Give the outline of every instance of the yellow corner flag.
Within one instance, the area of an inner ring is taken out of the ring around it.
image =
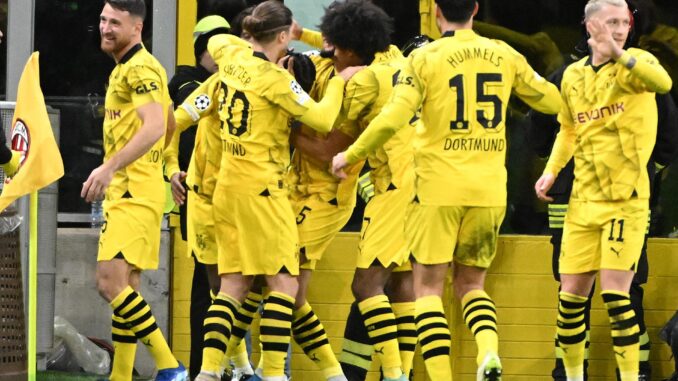
[[[0,198],[0,211],[4,210],[14,200],[24,195],[38,190],[61,178],[64,174],[63,162],[53,134],[40,85],[39,74],[39,52],[34,52],[30,57],[24,69],[19,82],[16,105],[12,125],[11,144],[14,151],[22,152],[21,166],[13,178],[4,185]]]

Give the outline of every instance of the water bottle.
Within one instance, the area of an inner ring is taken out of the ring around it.
[[[91,228],[100,228],[103,224],[105,220],[104,218],[103,205],[103,200],[96,200],[91,203]]]

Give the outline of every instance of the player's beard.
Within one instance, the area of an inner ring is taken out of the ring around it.
[[[107,41],[102,34],[101,38],[101,42],[100,47],[102,51],[112,56],[114,56],[119,52],[125,48],[129,43],[130,39],[125,39],[118,35],[110,35],[111,39]]]

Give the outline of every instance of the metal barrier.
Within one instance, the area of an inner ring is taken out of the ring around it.
[[[27,361],[24,311],[21,263],[19,245],[19,231],[15,231],[0,236],[0,381],[26,381],[26,359]]]
[[[53,348],[54,307],[55,299],[56,240],[58,191],[57,181],[39,191],[38,196],[38,284],[37,333],[37,368],[41,370],[46,368],[46,355]],[[22,288],[27,291],[27,275],[29,228],[28,197],[23,197],[16,203],[23,220],[18,230],[18,240],[16,247],[20,273],[24,274]],[[0,102],[0,119],[2,123],[2,130],[9,139],[15,102]],[[60,120],[60,115],[58,110],[48,107],[47,111],[56,141],[59,142]],[[4,183],[4,174],[0,168],[0,188]],[[26,291],[21,306],[27,306]],[[0,297],[4,296],[5,288],[0,286]],[[4,366],[0,366],[0,375],[4,370]],[[24,310],[20,312],[23,316]]]

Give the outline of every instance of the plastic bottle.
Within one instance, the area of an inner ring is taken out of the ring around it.
[[[55,316],[54,327],[54,336],[62,338],[64,341],[68,350],[72,353],[80,367],[87,372],[102,375],[107,374],[110,370],[111,360],[109,354],[104,350],[79,333],[68,321],[58,316]]]
[[[91,202],[91,228],[100,228],[103,224],[105,220],[104,218],[103,205],[103,201],[99,200]]]

